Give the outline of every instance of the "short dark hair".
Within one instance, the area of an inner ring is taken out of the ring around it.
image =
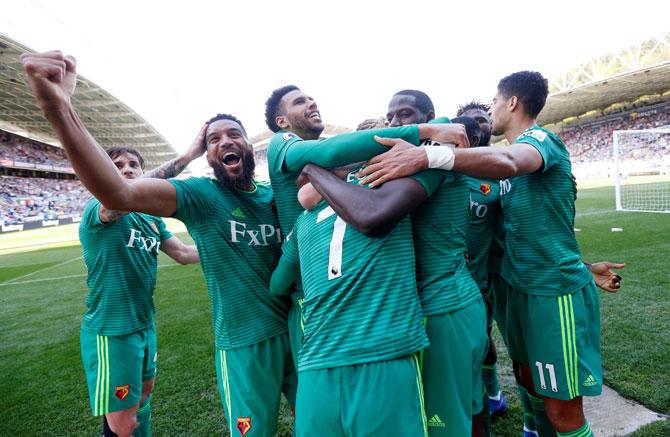
[[[230,120],[235,122],[240,125],[240,126],[246,135],[246,131],[242,123],[239,119],[232,115],[230,114],[220,113],[208,120],[207,123],[208,125],[216,121],[223,120]]]
[[[394,96],[401,95],[414,96],[417,108],[425,114],[427,114],[430,112],[435,112],[434,106],[432,101],[428,95],[422,91],[410,89],[405,89],[407,90],[402,90],[394,94]]]
[[[111,147],[105,150],[105,151],[112,160],[113,160],[118,156],[125,153],[134,155],[138,158],[141,168],[144,169],[145,165],[144,160],[139,151],[133,148],[129,147]]]
[[[265,103],[265,119],[267,127],[273,132],[277,132],[282,129],[277,124],[275,120],[278,114],[278,110],[282,98],[288,93],[300,89],[294,85],[287,85],[276,89],[275,89]]]
[[[539,72],[529,71],[521,71],[509,75],[500,80],[498,84],[498,92],[508,98],[515,96],[519,99],[526,113],[533,118],[537,117],[540,112],[544,107],[548,93],[548,81]]]
[[[457,117],[461,116],[466,112],[470,110],[480,110],[488,113],[489,109],[490,109],[490,105],[474,100],[472,101],[460,106],[457,111]]]
[[[474,135],[481,139],[481,129],[478,122],[474,118],[465,116],[461,116],[451,119],[452,123],[463,124],[466,130],[466,134],[469,141]]]

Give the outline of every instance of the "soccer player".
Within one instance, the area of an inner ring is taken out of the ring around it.
[[[290,403],[294,404],[295,376],[290,352],[286,321],[288,306],[284,300],[270,296],[268,289],[270,276],[280,256],[281,236],[274,212],[271,188],[253,180],[254,164],[253,153],[242,123],[233,116],[221,114],[209,120],[206,130],[207,159],[217,178],[190,178],[185,180],[139,179],[130,183],[120,176],[113,163],[86,130],[73,108],[70,100],[76,83],[75,60],[57,51],[40,54],[24,54],[21,58],[38,104],[53,127],[82,183],[107,207],[117,210],[141,212],[164,217],[174,216],[185,223],[197,246],[210,297],[216,344],[216,366],[220,392],[228,424],[245,436],[274,436],[280,396],[283,390]]]
[[[425,406],[430,435],[483,435],[481,366],[486,349],[486,312],[481,293],[466,267],[466,237],[468,226],[468,185],[465,177],[454,173],[423,172],[411,178],[394,180],[374,190],[348,185],[326,171],[315,166],[306,166],[303,172],[342,218],[354,227],[369,235],[378,235],[388,231],[403,217],[412,212],[413,235],[416,257],[418,291],[426,321],[426,328],[431,345],[423,352],[422,366],[425,394]],[[415,90],[403,90],[393,96],[388,106],[387,121],[391,126],[406,124],[424,123],[432,120],[435,114],[432,102],[425,93]],[[478,141],[477,132],[480,126],[473,120],[468,118],[466,129],[470,143]]]
[[[376,238],[367,236],[349,226],[323,201],[313,207],[305,202],[305,190],[312,188],[307,184],[300,192],[301,201],[307,209],[299,216],[283,247],[283,255],[272,278],[270,290],[274,293],[288,293],[298,274],[302,276],[303,292],[304,339],[298,358],[299,379],[296,412],[296,436],[388,435],[418,436],[426,434],[426,419],[423,409],[422,388],[418,357],[414,354],[428,345],[417,294],[410,220],[406,218],[387,234]],[[347,178],[353,183],[357,182],[352,171]]]
[[[492,134],[505,136],[511,145],[505,148],[474,148],[469,150],[442,148],[429,152],[406,145],[374,160],[374,168],[360,172],[373,182],[391,177],[383,168],[394,161],[413,162],[409,167],[428,167],[429,161],[442,160],[441,168],[479,177],[500,179],[500,192],[505,231],[505,250],[501,273],[509,285],[506,296],[505,338],[514,363],[516,379],[533,395],[542,400],[550,425],[546,431],[536,422],[540,434],[553,432],[552,427],[561,436],[588,436],[593,435],[583,414],[582,395],[599,395],[602,383],[598,295],[595,287],[596,283],[612,291],[619,289],[620,277],[610,270],[624,265],[600,263],[589,268],[581,259],[574,233],[574,202],[576,190],[572,175],[568,151],[558,136],[537,126],[535,120],[543,107],[548,93],[547,81],[537,72],[522,71],[501,79],[491,110]],[[383,140],[391,146],[403,141]],[[541,416],[536,409],[536,420],[542,422]]]
[[[493,297],[490,292],[488,266],[493,237],[494,228],[501,218],[500,213],[499,181],[494,179],[486,179],[467,177],[470,191],[470,225],[467,238],[468,248],[468,268],[482,293],[487,307],[487,332],[489,339],[489,346],[483,365],[482,375],[487,394],[490,415],[495,415],[504,413],[507,407],[505,397],[499,387],[496,365],[497,359],[497,354],[491,334],[493,319]],[[479,123],[480,133],[478,147],[486,147],[490,145],[491,127],[488,111],[488,106],[478,102],[471,102],[460,107],[457,112],[457,117],[470,117]]]
[[[309,162],[325,167],[334,167],[365,160],[387,150],[375,141],[375,136],[388,137],[398,136],[418,146],[420,139],[430,139],[463,145],[468,143],[462,125],[421,125],[348,133],[321,140],[319,138],[325,127],[315,100],[294,85],[288,85],[274,90],[266,102],[265,111],[266,124],[270,130],[276,133],[270,141],[267,154],[270,178],[275,197],[279,222],[282,229],[288,232],[303,209],[298,202],[295,182],[303,167]],[[302,339],[302,324],[301,313],[302,291],[300,279],[295,283],[295,291],[292,295],[292,305],[289,315],[289,329],[294,357],[296,360]]]
[[[167,230],[162,219],[145,214],[121,212],[107,209],[96,199],[90,199],[84,211],[79,229],[84,261],[88,271],[87,284],[89,288],[86,313],[83,318],[80,332],[81,354],[89,390],[91,407],[95,416],[103,415],[103,435],[135,436],[149,436],[151,427],[151,392],[155,382],[157,356],[153,293],[156,281],[158,248],[181,264],[198,263],[198,252],[194,246],[187,246]],[[144,161],[139,152],[131,148],[114,147],[106,151],[122,177],[134,182],[143,175]]]

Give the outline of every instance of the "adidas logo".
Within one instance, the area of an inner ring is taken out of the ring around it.
[[[429,427],[437,427],[442,428],[446,427],[445,423],[441,420],[437,414],[436,414],[430,418],[427,423]]]
[[[597,385],[597,382],[594,377],[590,374],[589,375],[585,381],[584,380],[583,386],[587,386],[585,387]]]
[[[236,208],[236,209],[232,211],[231,215],[238,218],[245,218],[245,216],[241,209],[240,208]]]

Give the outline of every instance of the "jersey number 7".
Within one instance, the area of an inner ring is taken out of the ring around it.
[[[341,266],[342,262],[342,253],[343,241],[346,229],[346,223],[337,215],[333,225],[333,232],[329,249],[328,276],[328,280],[336,279],[342,276]],[[331,207],[327,207],[317,215],[317,224],[328,218],[336,213]]]

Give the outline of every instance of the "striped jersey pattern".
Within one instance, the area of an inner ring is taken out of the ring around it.
[[[469,192],[469,202],[470,222],[467,237],[468,260],[467,267],[481,291],[486,289],[488,282],[488,259],[493,237],[495,222],[499,219],[500,199],[500,191],[498,181],[494,180],[467,177]]]
[[[469,223],[469,191],[466,177],[457,173],[433,171],[424,171],[414,176],[426,189],[430,197],[412,213],[413,233],[416,256],[417,282],[423,311],[426,316],[448,313],[466,307],[480,297],[480,291],[466,267],[466,239]]]
[[[82,330],[92,333],[117,336],[127,334],[150,327],[153,323],[155,310],[153,299],[153,291],[156,283],[157,257],[161,241],[172,237],[161,218],[141,213],[130,213],[113,222],[102,223],[99,217],[100,202],[92,198],[86,205],[79,228],[79,237],[82,245],[83,257],[87,270],[87,283],[89,291],[86,301],[87,310],[82,321]]]
[[[177,192],[177,209],[174,217],[184,222],[198,249],[212,307],[212,315],[217,348],[225,350],[257,343],[287,331],[287,317],[288,301],[269,295],[269,279],[279,257],[282,237],[273,208],[273,192],[268,184],[257,182],[252,192],[238,192],[222,187],[215,179],[204,177],[181,180],[170,179]]]
[[[406,217],[386,236],[379,238],[367,237],[345,223],[323,200],[315,208],[300,215],[282,250],[287,261],[300,264],[305,296],[303,306],[304,324],[304,340],[298,359],[299,371],[337,367],[393,359],[411,354],[427,346],[428,342],[422,322],[421,308],[417,297],[410,220]]]
[[[574,230],[576,187],[573,179],[568,151],[558,135],[534,125],[522,133],[514,142],[527,144],[535,148],[543,157],[543,166],[537,172],[500,181],[501,191],[501,205],[504,217],[505,237],[505,251],[502,268],[502,275],[508,283],[518,290],[525,293],[550,296],[571,293],[584,287],[593,279],[582,261]]]

